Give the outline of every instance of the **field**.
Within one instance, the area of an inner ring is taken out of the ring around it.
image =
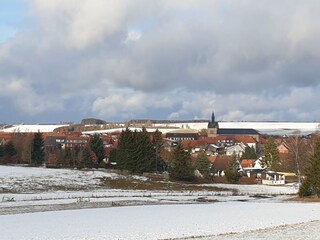
[[[244,185],[210,184],[194,185],[164,181],[151,181],[148,177],[124,175],[104,170],[88,171],[19,167],[0,166],[0,228],[3,239],[177,239],[181,238],[212,239],[281,239],[311,239],[316,239],[320,232],[316,226],[320,223],[320,203],[306,203],[287,201],[295,196],[298,188],[293,185],[274,187],[258,185]]]

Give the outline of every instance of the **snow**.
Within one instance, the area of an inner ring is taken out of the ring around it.
[[[269,228],[291,224],[295,224],[313,221],[320,220],[320,204],[284,203],[249,203],[227,202],[225,203],[220,203],[196,205],[171,205],[145,206],[110,208],[100,209],[88,209],[11,215],[6,215],[0,216],[1,235],[3,239],[11,240],[18,239],[46,239],[51,240],[60,239],[77,240],[86,239],[161,239],[198,236],[209,236],[213,237],[219,234],[240,233],[245,231]],[[259,232],[256,232],[255,237],[259,236]],[[320,229],[315,229],[318,233]]]
[[[245,128],[254,129],[264,134],[280,134],[278,135],[287,134],[293,134],[297,131],[299,131],[303,134],[309,134],[318,130],[319,130],[320,122],[254,122],[233,122],[223,121],[219,123],[219,127],[228,129],[233,128]],[[147,131],[151,132],[156,131],[157,127],[164,134],[173,130],[172,128],[193,129],[199,130],[207,129],[208,124],[208,120],[203,122],[197,122],[175,123],[160,123],[154,124],[154,128],[147,128]],[[0,131],[7,132],[53,132],[53,130],[59,127],[69,126],[65,124],[49,125],[42,124],[30,125],[26,125],[22,124],[20,125],[16,125],[12,127],[4,129]],[[114,132],[120,132],[126,128],[122,128],[108,129],[104,130],[88,131],[84,131],[83,134],[106,134]],[[136,130],[140,131],[142,128],[129,128],[133,131]]]
[[[5,166],[0,166],[0,214],[0,223],[1,239],[12,240],[46,239],[53,240],[60,239],[64,240],[117,239],[170,239],[194,237],[198,239],[281,239],[276,233],[286,236],[296,236],[291,239],[315,239],[320,233],[320,229],[314,226],[320,224],[320,203],[299,203],[286,201],[292,194],[296,194],[298,189],[295,185],[276,186],[213,184],[208,185],[229,189],[228,191],[209,191],[135,190],[111,189],[101,184],[101,178],[122,178],[126,176],[103,170],[87,171]],[[54,186],[61,186],[72,187],[73,190],[56,190]],[[137,176],[129,177],[134,180],[147,181],[146,177]]]
[[[52,188],[58,188],[62,186],[65,188],[87,188],[95,187],[99,186],[101,182],[101,178],[105,177],[114,178],[119,175],[112,173],[108,173],[100,171],[82,171],[66,169],[51,169],[45,168],[23,167],[0,166],[0,190],[14,192],[26,192],[45,191]]]
[[[16,125],[12,127],[6,128],[1,131],[6,132],[22,132],[20,133],[28,132],[32,133],[37,132],[53,132],[54,130],[55,129],[61,127],[70,126],[65,124],[55,125],[56,124],[50,125],[39,125],[26,125],[22,124],[20,125]]]
[[[241,185],[233,184],[235,185],[229,184],[215,184],[213,185],[222,188],[231,189],[238,190],[238,194],[243,195],[256,195],[260,194],[269,195],[288,195],[297,194],[298,190],[298,188],[297,184],[293,184],[282,186],[277,186],[257,185]]]

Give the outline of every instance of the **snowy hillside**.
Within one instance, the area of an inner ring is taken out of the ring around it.
[[[54,130],[55,129],[60,127],[69,126],[67,125],[27,125],[21,124],[23,125],[16,125],[12,127],[6,128],[1,131],[6,132],[22,132],[20,133],[27,132],[39,132],[37,131],[44,132],[53,132]]]

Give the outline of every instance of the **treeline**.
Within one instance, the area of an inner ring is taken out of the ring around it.
[[[158,130],[151,136],[144,127],[141,131],[132,131],[128,128],[122,132],[119,139],[117,148],[112,151],[110,155],[110,162],[117,162],[117,168],[121,170],[126,170],[132,173],[140,174],[146,172],[154,172],[163,171],[167,169],[167,165],[163,158],[164,150],[164,146],[162,138],[162,134]]]
[[[165,148],[161,132],[157,131],[151,135],[143,127],[142,131],[132,131],[127,128],[126,130],[121,133],[117,148],[112,151],[110,156],[110,160],[117,163],[117,168],[121,170],[126,170],[132,173],[140,174],[146,172],[159,172],[168,171],[171,179],[186,181],[193,181],[196,177],[195,172],[198,172],[197,176],[207,179],[210,179],[210,164],[204,151],[199,153],[197,159],[192,159],[190,152],[183,147],[180,141],[171,152],[168,148]]]
[[[33,134],[18,133],[14,134],[13,139],[4,145],[0,145],[0,164],[27,164],[37,166],[45,164],[48,167],[83,168],[94,168],[99,167],[105,157],[103,142],[98,135],[93,136],[89,141],[89,144],[82,146],[77,146],[70,148],[64,148],[60,145],[48,147],[45,148],[42,133],[38,132]]]

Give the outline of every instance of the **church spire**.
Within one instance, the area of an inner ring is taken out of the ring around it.
[[[214,111],[212,111],[211,122],[214,123],[215,121],[215,116]]]

